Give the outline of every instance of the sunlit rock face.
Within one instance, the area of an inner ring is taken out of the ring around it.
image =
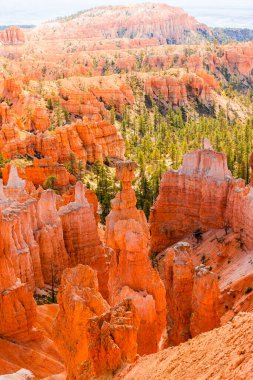
[[[167,314],[167,320],[168,342],[169,345],[177,345],[187,340],[191,337],[190,328],[190,322],[192,310],[191,302],[193,286],[193,277],[194,269],[192,259],[192,248],[188,243],[180,242],[172,247],[165,250],[163,259],[160,263],[159,271],[164,282],[166,290]]]
[[[98,272],[99,289],[103,296],[108,299],[108,276],[109,264],[111,256],[111,250],[108,248],[103,246],[98,234],[98,230],[94,214],[93,205],[89,204],[85,196],[85,190],[82,182],[77,182],[75,189],[75,201],[68,204],[60,208],[58,213],[61,220],[63,231],[63,235],[65,244],[69,259],[69,265],[74,266],[80,263],[81,264],[89,265]]]
[[[23,30],[17,27],[13,27],[15,26],[9,28],[2,30],[4,31],[0,31],[0,43],[2,43],[4,45],[19,45],[24,43],[25,41],[25,36]]]
[[[59,282],[62,271],[69,265],[69,258],[65,246],[62,224],[56,208],[56,193],[52,190],[45,190],[41,195],[37,205],[38,221],[38,228],[35,233],[35,238],[38,243],[40,251],[40,257],[43,276],[44,280],[47,284],[51,284],[52,280],[52,276],[55,282]]]
[[[193,291],[192,296],[192,312],[190,329],[192,337],[204,332],[211,330],[216,327],[219,326],[220,320],[218,313],[218,305],[220,292],[219,291],[218,278],[216,274],[212,272],[210,268],[202,264],[195,268],[194,281]]]
[[[122,191],[118,193],[112,203],[112,210],[106,220],[106,243],[114,249],[114,254],[110,268],[108,288],[109,290],[109,302],[114,305],[126,298],[130,298],[137,309],[140,315],[141,320],[138,335],[138,353],[142,354],[156,352],[158,347],[159,342],[166,323],[165,318],[166,312],[165,289],[157,271],[153,269],[149,257],[150,253],[149,244],[149,232],[147,222],[144,213],[136,208],[136,197],[131,185],[134,178],[134,172],[136,165],[132,162],[122,162],[116,166],[117,177],[122,183]]]
[[[98,378],[103,375],[108,375],[121,366],[123,362],[131,362],[135,360],[137,349],[137,334],[139,323],[138,313],[131,300],[125,300],[111,308],[98,291],[98,280],[95,272],[88,266],[79,265],[72,269],[66,269],[63,275],[58,297],[59,307],[59,312],[55,321],[54,328],[54,333],[55,339],[64,359],[67,371],[67,377],[69,380],[76,379],[87,379]]]
[[[36,314],[36,306],[31,289],[34,287],[34,276],[32,270],[31,258],[29,254],[29,249],[25,242],[20,229],[21,218],[25,216],[25,213],[17,208],[7,208],[0,212],[0,295],[0,335],[5,338],[15,341],[26,341],[33,338],[33,324]]]
[[[227,160],[224,153],[216,152],[208,147],[209,149],[198,150],[185,154],[182,165],[178,171],[170,170],[163,175],[160,187],[159,195],[151,211],[150,219],[151,229],[151,246],[154,252],[158,252],[198,229],[205,231],[212,228],[222,228],[225,224],[225,214],[230,186],[232,179],[231,174],[227,167]]]
[[[210,270],[212,269],[202,264],[194,268],[194,262],[196,262],[196,253],[191,245],[187,242],[179,242],[164,251],[157,257],[159,272],[164,282],[166,290],[167,316],[168,345],[177,345],[203,332],[208,331],[220,325],[219,308],[219,298],[220,294],[218,280],[218,276]]]

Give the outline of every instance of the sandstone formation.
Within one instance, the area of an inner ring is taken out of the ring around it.
[[[0,378],[2,374],[4,379],[9,375],[11,380],[20,380],[19,375],[31,372],[34,374],[33,378],[37,380],[46,378],[53,379],[54,377],[64,379],[64,377],[60,377],[64,370],[62,359],[58,352],[52,339],[52,322],[58,310],[58,305],[45,305],[41,306],[37,306],[37,317],[34,325],[39,332],[33,340],[21,341],[16,341],[14,342],[7,339],[0,338]],[[46,330],[51,332],[47,334]]]
[[[0,43],[2,43],[4,45],[16,45],[23,44],[25,41],[25,37],[24,32],[19,28],[14,26],[9,28],[2,30],[4,31],[0,31]]]
[[[151,244],[154,251],[158,252],[179,240],[188,234],[200,229],[204,231],[213,228],[221,228],[225,226],[225,214],[231,179],[231,174],[227,167],[227,160],[224,153],[216,152],[211,149],[206,149],[202,150],[198,150],[185,154],[182,166],[178,171],[170,170],[164,174],[161,182],[159,195],[151,211],[150,219],[151,227]]]
[[[202,264],[195,268],[194,283],[192,295],[192,312],[190,329],[192,338],[193,337],[203,332],[211,330],[219,325],[220,320],[218,314],[219,288],[218,281],[218,277],[207,267]]]
[[[32,293],[27,289],[26,285],[21,283],[19,279],[16,279],[16,282],[13,281],[12,285],[7,288],[2,286],[1,285],[0,308],[1,319],[0,326],[0,333],[1,337],[6,338],[13,341],[27,341],[33,339],[34,335],[33,324],[35,320],[36,312],[36,308]]]
[[[169,345],[176,345],[187,340],[191,337],[190,329],[190,325],[192,309],[191,298],[192,300],[193,282],[193,267],[191,246],[187,243],[181,242],[166,250],[163,263],[163,268],[159,268],[162,272],[161,276],[164,282],[166,290],[167,312],[167,320],[168,342]]]
[[[211,76],[198,71],[196,74],[182,74],[178,77],[174,75],[161,77],[157,76],[148,78],[145,82],[145,92],[153,99],[166,109],[170,106],[175,107],[186,105],[193,99],[197,99],[197,101],[210,106],[212,104],[214,97],[214,91],[212,90],[218,89],[218,82]]]
[[[44,280],[47,284],[51,284],[52,281],[59,282],[62,272],[69,264],[69,257],[65,247],[65,244],[62,224],[56,208],[56,193],[52,190],[45,190],[41,195],[37,205],[38,224],[37,229],[35,232],[35,238],[38,243],[40,251],[40,257],[43,276]]]
[[[163,380],[186,379],[192,380],[209,379],[213,380],[224,379],[228,380],[241,379],[250,379],[252,375],[253,360],[251,350],[251,342],[253,338],[252,331],[253,316],[252,313],[242,313],[230,322],[219,328],[198,336],[191,340],[180,345],[180,346],[161,351],[155,354],[146,356],[139,358],[135,364],[128,367],[116,376],[116,379],[133,380],[151,380],[156,379]]]
[[[124,362],[130,362],[134,361],[137,350],[137,334],[139,322],[139,318],[135,308],[130,300],[125,300],[116,306],[110,309],[110,307],[98,291],[98,283],[96,273],[88,266],[79,265],[72,269],[66,269],[63,275],[58,297],[59,307],[59,311],[54,326],[55,339],[62,354],[66,365],[68,379],[84,379],[99,378],[116,370]]]
[[[102,246],[98,233],[97,225],[95,220],[93,206],[89,204],[85,196],[85,191],[82,182],[77,182],[75,189],[75,200],[60,208],[58,213],[61,219],[64,239],[69,260],[69,266],[75,266],[78,264],[83,264],[91,266],[98,273],[99,289],[103,296],[108,300],[108,268],[111,256],[110,249]]]
[[[171,170],[165,173],[161,182],[159,195],[151,211],[150,219],[151,227],[151,246],[154,251],[158,252],[191,233],[198,234],[213,228],[227,228],[231,227],[234,232],[240,234],[240,238],[246,249],[251,250],[253,246],[251,230],[252,224],[252,186],[245,186],[245,181],[232,178],[230,172],[227,167],[227,161],[224,153],[215,152],[208,142],[205,140],[204,149],[195,151],[185,154],[182,167],[177,171]]]
[[[114,254],[110,269],[108,286],[110,303],[114,305],[126,298],[130,298],[139,311],[141,321],[138,336],[138,353],[142,354],[147,353],[156,352],[162,334],[165,327],[165,316],[166,312],[165,297],[165,289],[157,271],[153,269],[149,257],[150,253],[149,246],[149,235],[148,226],[143,211],[136,210],[136,199],[134,191],[131,186],[131,183],[134,178],[134,172],[136,165],[132,162],[127,161],[118,164],[116,168],[118,180],[122,181],[122,191],[117,194],[115,199],[111,201],[112,210],[106,220],[106,243],[114,249]]]
[[[210,270],[210,268],[202,264],[196,267],[194,272],[194,264],[196,261],[196,254],[190,244],[186,242],[179,242],[163,252],[157,257],[159,272],[164,282],[166,290],[168,345],[177,345],[203,332],[208,331],[218,326],[220,322],[219,311],[219,291],[218,276]]]

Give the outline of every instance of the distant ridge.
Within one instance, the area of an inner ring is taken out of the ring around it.
[[[142,3],[128,6],[103,6],[81,11],[69,16],[56,19],[42,24],[40,28],[44,39],[51,38],[77,38],[81,39],[94,38],[98,38],[113,39],[117,38],[140,39],[155,39],[161,44],[165,44],[190,43],[203,41],[211,34],[209,29],[205,24],[201,23],[182,9],[178,7],[155,3]]]
[[[30,24],[26,25],[27,24],[23,25],[15,25],[11,24],[9,25],[0,25],[0,30],[4,30],[14,26],[15,27],[26,29],[36,28],[35,27],[37,26],[35,25],[31,25],[33,24],[29,25]]]
[[[164,4],[154,3],[141,3],[137,4],[118,6],[102,6],[81,10],[68,16],[56,18],[43,23],[41,27],[43,30],[44,38],[60,38],[64,36],[67,38],[92,38],[92,37],[109,39],[118,38],[131,38],[129,39],[141,38],[148,39],[153,38],[162,44],[191,44],[198,43],[202,41],[225,43],[236,41],[240,42],[253,40],[253,30],[249,29],[233,28],[217,28],[209,27],[202,23],[192,16],[187,13],[181,8]]]

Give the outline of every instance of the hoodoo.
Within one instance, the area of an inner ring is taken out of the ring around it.
[[[82,264],[89,265],[98,272],[99,289],[103,296],[108,300],[108,278],[109,264],[112,253],[108,247],[104,247],[101,242],[99,236],[96,222],[94,214],[93,205],[89,204],[85,196],[85,188],[81,182],[77,182],[75,189],[75,201],[68,204],[59,209],[59,213],[62,223],[63,233],[66,249],[68,253],[69,263],[70,266],[75,266],[78,264]]]
[[[108,285],[110,302],[114,305],[126,298],[130,298],[137,309],[140,315],[141,320],[138,335],[138,353],[140,354],[156,352],[162,334],[166,323],[165,318],[166,312],[165,289],[157,271],[153,269],[149,258],[150,254],[149,243],[149,234],[148,225],[144,213],[136,208],[136,196],[131,184],[134,178],[134,172],[137,164],[131,162],[122,162],[116,165],[116,171],[117,179],[122,181],[122,189],[111,202],[112,210],[106,220],[106,243],[114,249],[114,254],[110,268]]]
[[[63,275],[58,297],[59,307],[59,312],[56,318],[54,326],[54,335],[58,346],[63,356],[67,371],[67,378],[70,380],[99,378],[103,376],[108,375],[121,366],[123,362],[131,362],[135,360],[137,349],[137,334],[139,323],[138,313],[130,300],[125,300],[111,308],[98,291],[98,280],[95,272],[88,266],[79,265],[72,269],[66,269]]]
[[[203,264],[196,267],[195,270],[193,291],[192,298],[192,309],[191,324],[190,329],[192,337],[193,337],[203,332],[211,330],[219,325],[220,321],[218,313],[219,293],[219,288],[217,275],[211,272],[211,268],[204,266]]]

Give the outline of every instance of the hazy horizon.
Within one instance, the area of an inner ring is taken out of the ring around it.
[[[95,0],[91,3],[83,0],[45,0],[42,2],[39,0],[27,0],[23,2],[19,0],[9,0],[8,2],[0,0],[1,9],[0,20],[0,25],[11,25],[38,24],[44,21],[72,14],[79,11],[102,5],[123,5],[146,2],[142,0],[128,1],[130,0]],[[212,27],[230,27],[249,28],[253,29],[253,1],[249,0],[242,0],[239,5],[237,0],[223,0],[222,4],[216,0],[212,1],[208,0],[204,2],[199,0],[175,0],[161,1],[153,0],[154,3],[166,3],[170,5],[181,7],[190,14],[194,16],[200,21]]]

